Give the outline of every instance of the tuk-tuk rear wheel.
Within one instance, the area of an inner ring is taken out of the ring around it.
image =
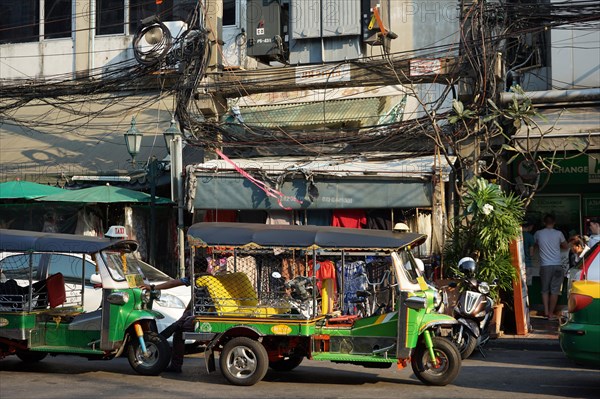
[[[25,350],[17,350],[16,353],[17,357],[22,361],[26,363],[36,363],[44,359],[48,354],[47,352],[40,352]]]
[[[267,352],[263,345],[259,342],[247,337],[237,337],[230,340],[223,348],[221,352],[219,362],[221,371],[223,375],[230,383],[240,386],[248,386],[253,385],[260,381],[265,375],[269,365]]]
[[[128,359],[131,366],[136,372],[142,375],[146,375],[153,376],[158,375],[168,366],[171,355],[171,349],[167,340],[155,332],[147,331],[144,334],[145,345],[148,352],[148,356],[144,356],[139,340],[136,336],[132,337],[128,350]]]
[[[452,382],[459,373],[461,365],[461,356],[455,345],[445,338],[437,337],[432,337],[433,349],[436,358],[434,363],[431,358],[429,351],[424,342],[420,342],[413,354],[411,361],[412,368],[415,375],[419,380],[429,385],[444,386]]]
[[[269,367],[276,371],[285,372],[293,370],[301,364],[305,356],[294,355],[286,359],[282,359],[275,361],[269,363]]]

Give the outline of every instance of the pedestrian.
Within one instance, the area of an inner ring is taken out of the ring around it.
[[[531,232],[533,229],[534,225],[531,221],[525,220],[522,225],[523,249],[523,255],[527,273],[529,275],[533,266],[533,259],[535,244],[535,238]]]
[[[577,235],[572,237],[569,241],[570,246],[573,254],[574,255],[573,260],[573,266],[577,265],[583,257],[587,251],[589,251],[590,247],[586,245],[584,240],[581,236]]]
[[[534,235],[536,246],[539,250],[540,264],[540,269],[541,291],[545,315],[550,320],[556,320],[555,311],[556,306],[561,290],[562,283],[564,276],[564,271],[562,263],[561,249],[568,249],[568,244],[562,232],[554,228],[555,224],[555,219],[553,215],[547,214],[543,220],[545,228],[538,230]]]
[[[166,372],[181,373],[185,352],[185,341],[183,335],[184,332],[192,332],[194,329],[194,320],[191,301],[190,302],[181,317],[175,322],[163,330],[160,335],[167,339],[173,334],[173,339],[170,365],[164,371]],[[155,286],[144,284],[143,287],[150,289],[162,290],[176,287],[184,285],[189,287],[193,282],[194,277],[207,273],[208,264],[207,260],[202,256],[194,256],[194,276],[186,276],[182,278],[168,281]]]
[[[588,244],[587,244],[591,249],[596,243],[600,242],[600,218],[591,218],[590,221],[590,229],[591,235],[590,233]]]

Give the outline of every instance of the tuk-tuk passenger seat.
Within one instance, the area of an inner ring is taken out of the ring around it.
[[[270,307],[260,304],[257,293],[251,283],[247,275],[243,272],[236,272],[222,275],[205,275],[201,276],[196,279],[196,287],[205,287],[210,295],[216,313],[220,316],[227,315],[231,316],[254,317],[266,317],[282,313],[290,310]]]

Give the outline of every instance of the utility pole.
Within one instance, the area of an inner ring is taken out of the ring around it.
[[[181,278],[186,276],[185,261],[185,246],[184,227],[183,174],[182,145],[182,139],[181,135],[176,135],[170,143],[171,165],[171,195],[172,201],[176,202],[177,206],[177,229],[178,255],[178,275]]]

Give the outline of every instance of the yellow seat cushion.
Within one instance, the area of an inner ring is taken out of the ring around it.
[[[284,313],[286,309],[275,308],[263,306],[259,306],[259,302],[257,294],[246,274],[242,272],[237,272],[214,276],[210,275],[201,276],[196,279],[196,287],[206,287],[214,304],[215,310],[219,315],[240,316],[267,317],[275,314]]]

